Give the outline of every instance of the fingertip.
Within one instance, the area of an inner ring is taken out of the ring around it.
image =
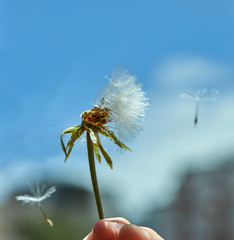
[[[110,222],[115,222],[121,224],[130,224],[130,222],[126,219],[122,217],[117,217],[113,218],[107,218],[103,220]]]
[[[109,223],[103,220],[100,220],[96,222],[93,229],[93,240],[117,240],[117,234],[113,226]]]
[[[124,225],[121,229],[119,233],[119,240],[144,240],[146,239],[143,230],[139,227],[135,225],[129,224],[125,225]]]

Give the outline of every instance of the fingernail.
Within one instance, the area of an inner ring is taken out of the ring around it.
[[[107,223],[112,225],[113,228],[117,231],[119,231],[123,225],[126,225],[124,223],[118,222],[107,222]]]
[[[145,236],[146,239],[149,240],[150,240],[150,236],[148,232],[144,230],[143,231],[143,232]]]

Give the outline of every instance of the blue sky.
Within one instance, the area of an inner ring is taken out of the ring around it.
[[[183,0],[173,1],[39,1],[16,1],[0,0],[0,107],[1,111],[0,126],[0,163],[1,181],[8,182],[9,187],[19,181],[24,185],[27,176],[40,170],[43,174],[51,176],[62,175],[65,182],[68,178],[90,187],[85,147],[81,145],[74,151],[68,164],[63,164],[64,157],[60,147],[59,138],[61,131],[70,126],[79,124],[81,112],[92,107],[95,98],[108,83],[104,76],[110,76],[115,67],[123,65],[138,77],[150,100],[150,104],[145,123],[145,129],[135,142],[128,145],[136,151],[132,153],[120,153],[107,142],[108,147],[112,153],[112,157],[118,159],[115,164],[116,171],[109,171],[104,162],[98,168],[103,189],[112,191],[106,182],[111,182],[116,188],[116,195],[129,199],[121,202],[126,208],[130,205],[138,209],[145,202],[162,202],[166,200],[159,193],[162,189],[166,189],[164,195],[167,199],[175,189],[174,184],[177,171],[195,165],[195,161],[186,159],[200,159],[197,164],[203,163],[206,158],[216,155],[215,150],[222,156],[233,149],[234,112],[233,108],[234,100],[234,47],[234,1],[187,1]],[[218,89],[221,93],[217,103],[205,103],[201,107],[198,129],[194,130],[193,121],[195,107],[193,103],[181,100],[178,96],[182,88],[194,90],[205,87]],[[124,176],[126,177],[123,189],[117,189]],[[139,183],[139,171],[149,171],[148,175],[143,174]],[[206,162],[212,165],[212,160]],[[133,163],[135,169],[130,169]],[[76,176],[79,172],[80,178]]]

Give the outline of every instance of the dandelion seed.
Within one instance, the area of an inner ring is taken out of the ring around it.
[[[130,150],[126,145],[119,140],[119,138],[124,139],[131,139],[136,137],[136,136],[142,128],[142,122],[145,115],[145,110],[148,105],[148,100],[145,96],[145,94],[142,90],[142,85],[136,82],[136,77],[123,68],[118,68],[112,75],[112,76],[109,80],[110,84],[106,89],[99,103],[90,110],[85,111],[81,114],[82,124],[72,127],[71,127],[62,132],[60,139],[62,148],[65,154],[65,161],[67,160],[71,152],[75,142],[78,139],[86,132],[86,137],[89,161],[91,177],[96,201],[100,219],[104,218],[99,193],[96,176],[94,158],[94,154],[99,162],[101,162],[101,153],[111,169],[112,169],[112,161],[109,155],[102,146],[99,135],[100,134],[108,138],[116,144],[119,148]],[[64,134],[72,134],[68,142],[65,146],[62,138]],[[114,132],[115,131],[110,130],[110,127],[112,127],[117,130],[118,138]],[[106,126],[107,122],[111,126]]]
[[[55,186],[52,187],[45,191],[45,184],[40,190],[39,184],[37,184],[37,187],[35,191],[31,186],[31,189],[33,193],[33,195],[24,194],[24,195],[17,196],[15,197],[17,201],[22,201],[22,204],[28,204],[32,205],[36,203],[37,203],[40,210],[44,218],[46,223],[48,223],[51,227],[53,226],[53,222],[49,219],[47,217],[45,212],[42,208],[41,206],[41,202],[48,198],[52,197],[51,196],[56,190]]]
[[[207,90],[206,88],[201,90],[200,89],[198,90],[194,93],[188,90],[184,90],[180,95],[181,98],[191,100],[196,102],[196,108],[194,122],[194,126],[196,127],[198,120],[198,114],[199,110],[200,102],[205,101],[210,101],[214,102],[216,101],[218,96],[219,96],[219,91],[218,91],[214,89]]]

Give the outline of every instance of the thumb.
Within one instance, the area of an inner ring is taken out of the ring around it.
[[[120,222],[101,220],[100,220],[96,222],[93,229],[93,240],[117,240],[118,238],[120,228],[125,224],[121,222]]]

